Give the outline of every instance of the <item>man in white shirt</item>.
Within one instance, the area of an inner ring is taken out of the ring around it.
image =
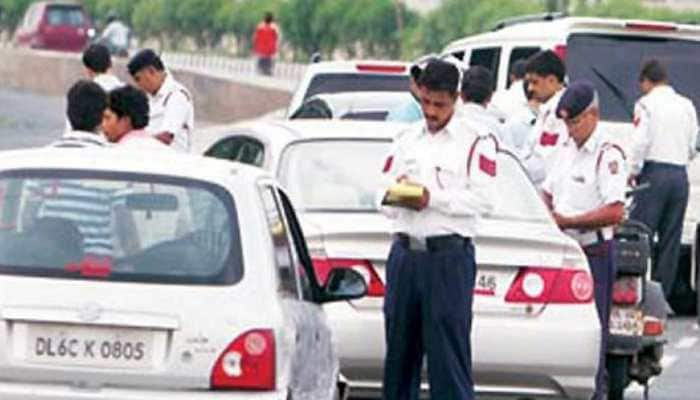
[[[523,164],[533,182],[539,187],[546,176],[550,171],[553,164],[553,158],[558,148],[562,143],[567,141],[569,136],[565,124],[556,114],[556,108],[560,98],[564,91],[565,66],[561,59],[552,50],[545,50],[532,56],[528,61],[526,67],[526,77],[528,84],[528,89],[536,100],[542,103],[537,120],[527,140]]]
[[[514,114],[520,113],[524,108],[528,108],[528,100],[526,97],[524,85],[525,79],[526,61],[523,59],[519,59],[512,64],[509,71],[510,85],[507,89],[496,91],[493,95],[491,106],[497,109],[507,118],[511,118]]]
[[[111,11],[107,19],[107,24],[100,37],[99,41],[107,46],[111,53],[120,56],[126,56],[128,52],[130,37],[130,28],[123,23],[114,12]]]
[[[630,155],[629,166],[631,173],[630,181],[640,183],[650,183],[651,190],[640,192],[636,198],[636,205],[631,214],[631,218],[645,223],[658,237],[656,261],[652,275],[653,279],[661,282],[667,298],[671,295],[678,268],[683,220],[688,202],[689,188],[687,172],[687,165],[694,157],[698,126],[696,109],[690,100],[676,92],[669,84],[665,67],[658,60],[650,60],[643,65],[639,78],[640,86],[643,95],[635,105],[633,142]]]
[[[112,73],[112,63],[111,56],[108,49],[104,45],[98,44],[92,44],[83,52],[82,61],[85,68],[85,75],[99,85],[107,92],[124,85],[124,83]]]
[[[383,398],[395,400],[413,400],[418,397],[423,356],[427,357],[431,398],[447,400],[474,400],[474,386],[471,368],[471,342],[472,302],[476,271],[474,247],[472,242],[479,217],[491,209],[491,187],[497,174],[495,138],[489,135],[481,136],[462,120],[455,118],[455,107],[459,100],[459,70],[452,64],[439,59],[428,63],[420,78],[422,111],[426,119],[395,138],[392,150],[385,163],[382,176],[387,189],[383,196],[382,210],[392,221],[393,243],[386,267],[386,292],[384,310],[387,347],[384,371]],[[405,196],[405,188],[413,188],[414,195]]]
[[[170,72],[166,71],[161,59],[153,50],[145,49],[135,55],[128,64],[129,72],[138,86],[148,94],[150,112],[149,123],[145,130],[156,138],[179,152],[190,152],[192,140],[191,135],[194,125],[194,109],[191,95],[185,87],[175,80]]]
[[[586,255],[593,278],[595,301],[601,327],[601,346],[599,350],[599,363],[596,378],[596,390],[592,400],[602,400],[607,398],[607,376],[605,364],[609,331],[609,320],[616,269],[614,251],[613,228],[622,221],[624,214],[624,205],[627,175],[624,152],[612,143],[605,132],[599,128],[598,98],[592,83],[581,81],[572,84],[563,95],[555,111],[566,124],[570,137],[564,142],[554,158],[557,168],[550,171],[543,185],[544,196],[558,226],[567,234],[579,242]]]
[[[482,66],[471,66],[463,75],[461,91],[461,98],[464,103],[461,115],[469,123],[480,125],[483,129],[476,128],[481,131],[484,130],[496,136],[504,147],[510,150],[514,149],[514,142],[510,134],[511,132],[504,129],[504,124],[488,109],[493,91],[493,79],[490,71],[486,68]]]

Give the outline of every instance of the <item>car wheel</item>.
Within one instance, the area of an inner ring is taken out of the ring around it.
[[[628,376],[628,368],[630,360],[630,356],[608,355],[606,360],[606,364],[608,373],[608,400],[623,400],[625,388],[627,387],[629,381]]]

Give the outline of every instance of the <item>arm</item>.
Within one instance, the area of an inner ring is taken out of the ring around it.
[[[639,174],[643,165],[644,160],[648,154],[651,143],[650,116],[648,109],[644,106],[642,102],[639,100],[635,106],[634,119],[634,127],[629,164],[629,171],[632,176],[635,176]]]
[[[156,132],[155,137],[164,143],[170,145],[175,138],[175,134],[188,125],[188,120],[192,105],[189,98],[181,90],[175,90],[167,100],[167,104],[165,108],[163,122]]]
[[[689,125],[688,129],[689,141],[689,160],[693,160],[697,153],[697,149],[698,143],[700,139],[700,135],[697,118],[697,114],[692,102],[688,101],[688,111]]]
[[[481,136],[466,149],[467,155],[463,163],[464,167],[458,170],[459,176],[454,180],[455,184],[443,187],[437,182],[426,185],[428,190],[429,200],[427,207],[450,216],[469,216],[489,214],[492,210],[493,205],[491,200],[494,196],[494,187],[497,175],[497,140],[492,136]]]

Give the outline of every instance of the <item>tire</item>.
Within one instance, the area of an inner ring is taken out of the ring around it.
[[[624,400],[624,392],[629,383],[628,372],[630,361],[630,356],[608,355],[606,360],[606,364],[608,373],[608,400]]]

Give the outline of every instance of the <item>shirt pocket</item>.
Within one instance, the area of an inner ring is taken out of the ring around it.
[[[585,173],[575,172],[570,175],[571,182],[568,186],[571,191],[568,196],[571,200],[572,204],[577,211],[584,212],[590,211],[598,207],[598,191],[596,177],[594,173]]]
[[[433,169],[433,185],[438,188],[441,189],[455,188],[459,182],[460,169],[458,163],[446,157],[447,159],[436,162]]]

